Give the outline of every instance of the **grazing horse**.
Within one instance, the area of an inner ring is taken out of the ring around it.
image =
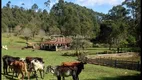
[[[29,68],[31,65],[30,65],[32,60],[35,59],[36,59],[42,63],[44,63],[43,58],[37,57],[31,57],[29,56],[25,58],[25,60],[28,65],[28,70]]]
[[[26,41],[27,46],[22,48],[23,51],[23,49],[32,48],[33,50],[34,51],[36,44],[35,43],[27,42]]]
[[[41,78],[43,79],[44,77],[44,63],[41,62],[37,59],[33,59],[30,64],[29,69],[29,76],[31,72],[34,71],[36,76],[36,80],[38,80],[37,77],[37,71],[41,72],[40,73]]]
[[[9,66],[9,70],[11,68],[10,64],[12,64],[10,63],[16,60],[19,60],[21,58],[19,57],[15,57],[7,55],[5,55],[2,57],[3,61],[3,66],[4,74],[8,74],[7,70]]]
[[[22,76],[22,80],[24,80],[24,72],[26,76],[27,71],[27,67],[25,66],[27,66],[25,62],[23,61],[13,61],[13,63],[12,61],[10,65],[12,66],[13,72],[12,79],[14,75],[14,71],[16,73],[18,73],[18,80],[19,78],[19,77],[20,72]],[[29,80],[29,76],[28,75],[28,80]]]
[[[64,80],[65,80],[65,77],[72,76],[73,80],[79,80],[78,74],[79,75],[81,72],[83,68],[84,70],[84,64],[86,63],[80,62],[75,63],[77,62],[73,62],[76,64],[68,65],[52,66],[47,66],[46,73],[50,72],[56,76],[57,78],[57,80],[61,80],[61,75],[63,79]]]

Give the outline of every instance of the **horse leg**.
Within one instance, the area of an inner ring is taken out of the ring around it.
[[[77,80],[77,77],[74,75],[72,75],[73,80]]]
[[[24,80],[24,72],[21,72],[22,76],[22,80]]]
[[[32,72],[28,72],[28,80],[30,79],[30,73]]]
[[[6,71],[6,67],[3,67],[3,73],[6,74],[7,74]]]
[[[36,80],[39,80],[36,78],[38,78],[36,70],[35,72]]]
[[[8,68],[8,72],[10,73],[10,65]]]
[[[16,71],[15,74],[16,78],[18,75],[18,73]]]
[[[13,69],[12,80],[14,75],[14,70]]]
[[[44,75],[45,73],[43,69],[42,73],[43,71],[43,78],[44,80]]]
[[[43,80],[42,76],[42,73],[40,69],[39,73],[40,71],[40,76]]]
[[[76,71],[73,71],[72,76],[73,80],[77,80],[77,76]]]
[[[65,78],[66,77],[62,76],[63,80],[65,80]]]
[[[8,70],[7,72],[8,66],[6,66],[5,71],[8,76]]]
[[[79,80],[78,74],[76,77],[77,80]]]
[[[20,80],[20,73],[18,71],[18,79]]]
[[[61,76],[57,76],[57,80],[61,80]]]
[[[12,67],[10,65],[9,67],[9,72],[13,71],[12,70]]]

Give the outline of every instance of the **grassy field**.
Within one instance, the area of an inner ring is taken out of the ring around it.
[[[25,41],[19,38],[13,37],[9,38],[5,37],[2,37],[2,44],[7,44],[9,48],[10,49],[6,50],[2,49],[2,56],[5,55],[17,56],[22,57],[31,56],[35,56],[42,57],[45,62],[45,66],[52,65],[59,65],[64,61],[76,61],[77,59],[77,57],[63,56],[61,56],[63,52],[66,52],[64,51],[56,51],[58,52],[52,51],[45,51],[37,50],[33,51],[30,49],[25,50],[21,50],[21,47],[19,46],[23,46],[25,45],[24,43]],[[115,68],[108,67],[96,65],[90,64],[86,64],[84,69],[79,76],[80,80],[139,80],[140,72],[131,70]],[[3,75],[3,70],[2,70],[1,75],[1,80],[15,80],[18,78],[14,77],[14,79],[11,79],[11,72],[10,75]],[[45,74],[45,76],[43,80],[57,80],[55,76],[50,73],[49,74]],[[72,80],[72,77],[67,77],[66,80]],[[30,80],[34,80],[36,79],[32,77]],[[2,68],[3,64],[1,67],[1,70]],[[41,80],[40,76],[39,79],[40,80]],[[93,52],[93,50],[90,51]],[[103,50],[105,50],[104,48]],[[16,47],[17,46],[19,47]],[[38,75],[39,77],[39,74]]]

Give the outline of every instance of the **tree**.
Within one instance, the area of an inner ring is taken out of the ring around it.
[[[17,25],[14,30],[15,36],[18,36],[20,33],[22,29],[20,25]]]
[[[80,54],[80,50],[83,49],[84,50],[86,48],[92,47],[92,43],[84,38],[84,37],[80,35],[76,35],[78,36],[73,37],[73,41],[71,45],[71,48],[76,50],[77,55],[79,52]]]
[[[47,7],[51,6],[50,5],[50,0],[46,0],[48,1],[44,2],[44,5]]]
[[[41,25],[40,24],[38,20],[34,18],[32,18],[32,20],[25,26],[31,29],[31,32],[33,39],[38,32],[40,28],[41,27],[37,27]]]
[[[141,18],[141,3],[140,5],[141,1],[142,0],[125,0],[122,4],[124,7],[125,5],[128,11],[129,9],[129,12],[131,16],[131,18],[129,22],[130,27],[129,31],[129,35],[130,34],[135,37],[137,41],[136,42],[137,45],[135,46],[140,47],[141,37],[141,30],[140,32],[141,28],[140,24]]]
[[[7,28],[7,26],[3,21],[2,23],[2,32],[6,32]]]
[[[60,29],[58,27],[54,26],[50,27],[49,28],[49,35],[56,35],[60,34]]]
[[[44,30],[40,29],[38,34],[41,39],[41,43],[43,41],[46,34]]]
[[[26,41],[27,43],[28,41],[31,37],[32,36],[31,31],[29,28],[24,28],[23,31],[22,35],[23,35]]]
[[[7,1],[9,2],[6,4],[9,9],[10,7],[11,1]]]
[[[22,6],[21,8],[20,6],[21,10],[24,10],[23,6],[24,6],[26,4],[23,3],[21,4]]]
[[[82,43],[81,42],[81,38],[80,38],[76,36],[76,38],[75,36],[71,45],[71,46],[74,50],[75,48],[77,55],[80,51]]]
[[[32,10],[36,11],[38,9],[38,5],[37,4],[33,4],[31,8]]]
[[[80,42],[82,42],[82,46],[83,50],[87,48],[89,48],[93,46],[93,45],[89,40],[85,40],[85,39]]]
[[[127,15],[129,14],[128,10],[126,10],[126,8],[121,5],[116,5],[118,6],[114,6],[111,10],[110,9],[108,14],[110,15],[110,19],[114,20],[122,18],[120,19],[124,20],[127,19]]]

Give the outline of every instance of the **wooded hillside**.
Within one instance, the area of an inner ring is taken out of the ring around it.
[[[64,2],[64,0],[59,0],[59,2],[54,5],[48,13],[46,9],[43,9],[45,10],[39,9],[37,4],[35,4],[29,9],[25,9],[24,6],[26,4],[22,3],[21,6],[12,5],[11,4],[10,0],[2,9],[2,32],[14,33],[16,36],[25,34],[26,32],[30,37],[34,37],[34,36],[39,34],[43,35],[56,35],[73,36],[80,35],[86,38],[89,38],[89,40],[96,44],[97,43],[102,43],[109,44],[109,47],[114,46],[114,45],[118,47],[140,47],[141,37],[141,33],[140,29],[141,29],[140,25],[141,9],[140,4],[140,0],[126,0],[120,5],[114,6],[110,11],[109,9],[108,14],[99,13],[85,7],[69,2]],[[43,5],[47,6],[47,9],[50,4],[50,0],[46,1],[48,2],[43,3]]]

